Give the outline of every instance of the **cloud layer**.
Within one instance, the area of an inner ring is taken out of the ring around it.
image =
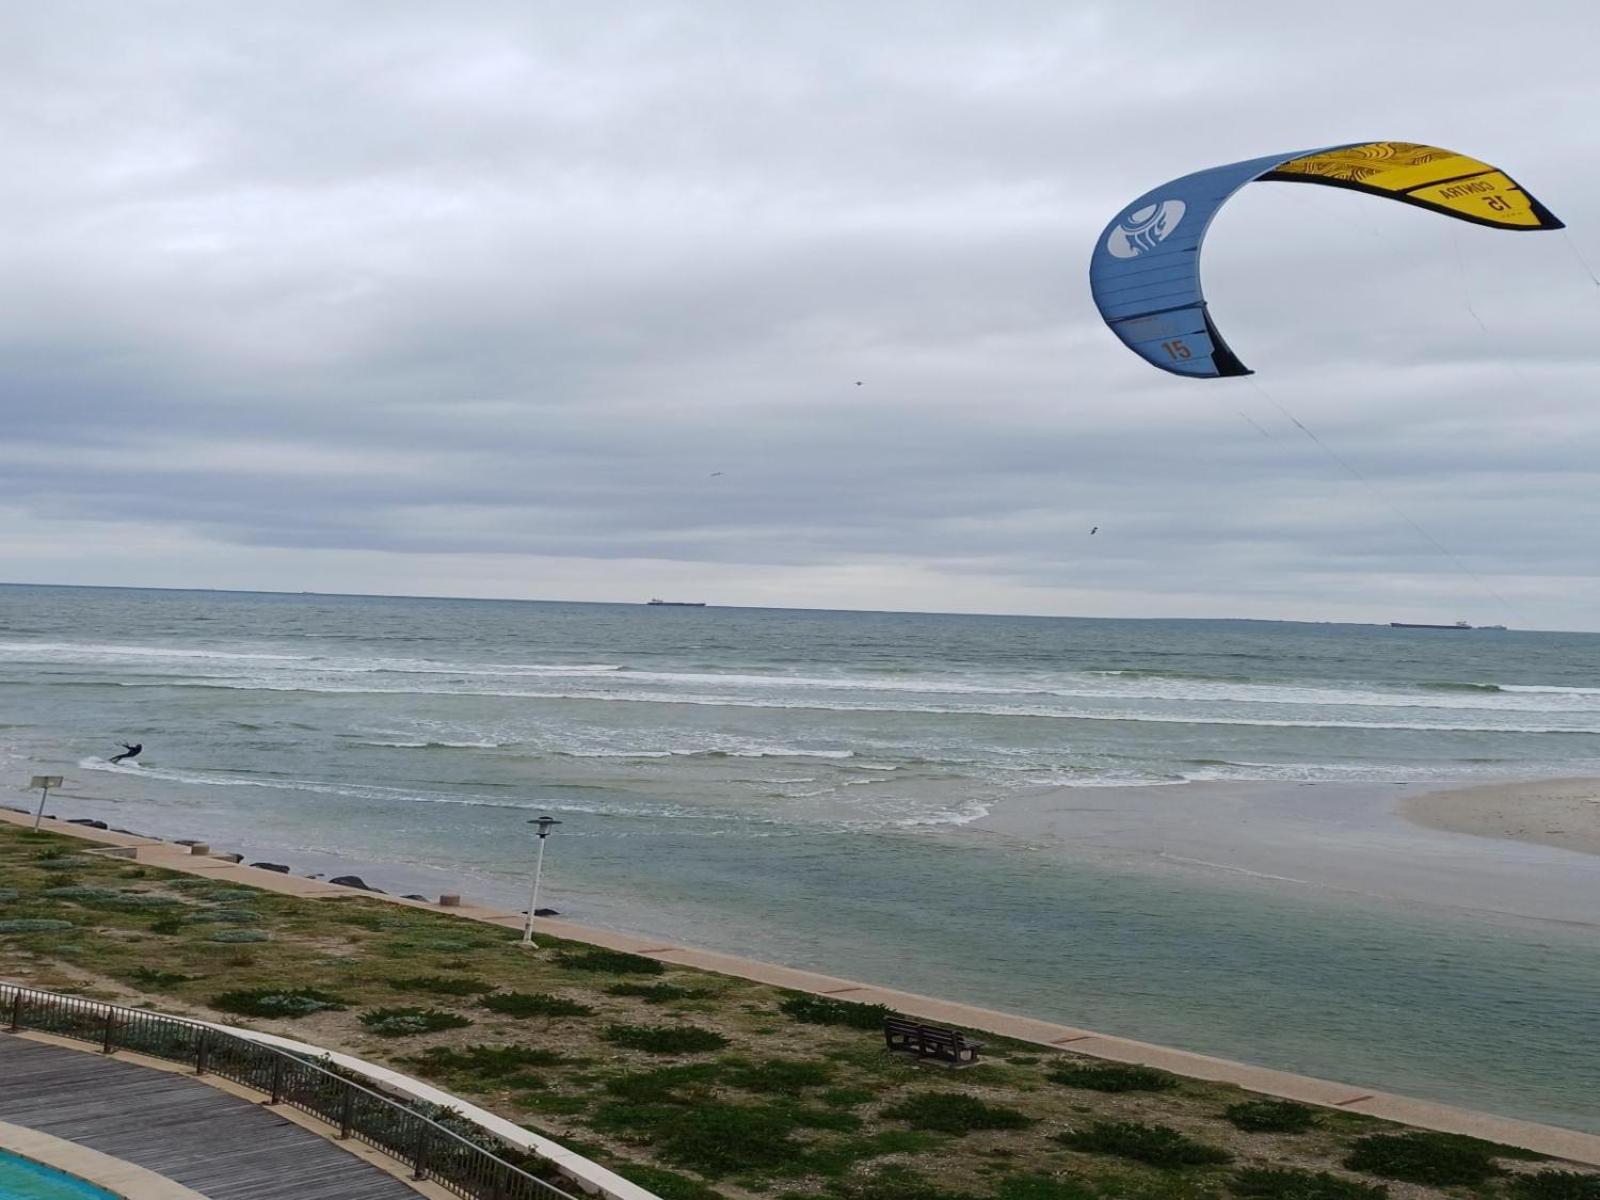
[[[1600,261],[1593,5],[1544,2],[1510,26],[1470,4],[1351,5],[1312,16],[1247,2],[1216,13],[1174,4],[813,4],[785,12],[729,2],[663,5],[285,3],[264,8],[191,2],[124,7],[67,3],[8,14],[0,51],[0,216],[0,552],[11,580],[635,600],[671,589],[716,602],[1097,614],[1469,619],[1594,628],[1600,537],[1589,515],[1600,456],[1600,292],[1580,260]],[[1212,163],[1364,136],[1428,140],[1501,162],[1570,224],[1570,235],[1508,236],[1334,190],[1260,185],[1228,206],[1208,241],[1207,288],[1220,324],[1259,377],[1206,383],[1164,377],[1124,352],[1098,322],[1083,279],[1092,238],[1122,203],[1156,181]]]

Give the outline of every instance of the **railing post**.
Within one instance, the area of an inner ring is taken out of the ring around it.
[[[197,1076],[205,1074],[208,1066],[209,1052],[209,1035],[203,1031],[197,1036],[196,1047],[196,1055],[195,1072]]]
[[[274,1057],[269,1104],[276,1105],[281,1101],[284,1060],[280,1057]]]
[[[21,988],[17,988],[14,992],[11,1008],[10,1031],[14,1033],[20,1032],[23,1003],[23,992]]]
[[[339,1138],[343,1140],[349,1138],[353,1125],[353,1115],[355,1096],[355,1089],[347,1086],[344,1091],[341,1109]]]
[[[109,1055],[114,1052],[114,1043],[115,1015],[114,1010],[109,1009],[105,1012],[102,1045],[102,1053]]]
[[[425,1179],[427,1175],[426,1166],[430,1140],[429,1135],[430,1131],[427,1123],[423,1121],[418,1124],[418,1135],[415,1152],[415,1169],[412,1178],[419,1181]]]

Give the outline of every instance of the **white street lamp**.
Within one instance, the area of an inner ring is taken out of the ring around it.
[[[525,947],[534,947],[533,928],[541,880],[545,843],[553,826],[562,823],[558,820],[548,816],[542,816],[527,823],[537,826],[538,850],[526,922],[521,943]]]
[[[30,789],[41,789],[41,799],[33,825],[34,830],[39,829],[50,788],[60,788],[63,782],[62,776],[33,776],[30,782]]]

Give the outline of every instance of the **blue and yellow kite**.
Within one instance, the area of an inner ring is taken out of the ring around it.
[[[1181,375],[1205,378],[1251,374],[1218,334],[1208,313],[1199,278],[1199,253],[1207,228],[1220,207],[1245,184],[1258,180],[1312,183],[1363,191],[1494,228],[1521,231],[1560,229],[1564,224],[1504,172],[1478,160],[1435,147],[1403,142],[1381,141],[1348,144],[1285,155],[1275,155],[1212,168],[1176,179],[1144,194],[1122,211],[1102,232],[1091,259],[1090,282],[1095,302],[1108,325],[1130,349],[1157,367]]]

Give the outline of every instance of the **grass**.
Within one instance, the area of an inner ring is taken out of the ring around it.
[[[360,1014],[360,1021],[369,1031],[383,1037],[401,1037],[468,1027],[474,1023],[470,1019],[455,1013],[431,1008],[409,1007],[389,1007],[369,1010]]]
[[[1177,1086],[1177,1078],[1166,1072],[1139,1065],[1069,1061],[1057,1065],[1047,1073],[1047,1079],[1062,1085],[1110,1093],[1169,1090]]]
[[[628,1024],[613,1024],[606,1027],[602,1035],[607,1042],[656,1054],[702,1053],[724,1048],[730,1044],[726,1036],[718,1032],[694,1026],[648,1026]]]
[[[1032,1119],[1016,1109],[990,1105],[968,1094],[959,1092],[928,1092],[914,1095],[898,1105],[884,1110],[883,1116],[906,1121],[915,1129],[945,1133],[960,1136],[979,1130],[1009,1130],[1025,1128],[1033,1123]]]
[[[1252,1100],[1229,1106],[1224,1113],[1225,1119],[1237,1129],[1253,1132],[1304,1133],[1318,1124],[1316,1111],[1309,1106],[1286,1100]]]
[[[1124,1158],[1162,1169],[1175,1169],[1194,1166],[1218,1165],[1231,1161],[1232,1153],[1220,1147],[1200,1142],[1173,1128],[1163,1125],[1124,1120],[1120,1121],[1097,1121],[1085,1130],[1076,1130],[1057,1136],[1060,1143],[1073,1149]]]
[[[1356,1141],[1342,1163],[1348,1169],[1399,1181],[1436,1186],[1476,1186],[1505,1171],[1494,1161],[1500,1148],[1477,1139],[1447,1134],[1418,1131],[1400,1134],[1372,1134]]]
[[[505,992],[483,995],[478,1002],[485,1008],[493,1012],[519,1018],[539,1016],[550,1017],[591,1017],[595,1011],[591,1006],[546,993]]]
[[[389,986],[398,991],[419,991],[435,994],[462,997],[479,995],[493,990],[493,985],[485,980],[470,976],[454,976],[433,975],[429,976],[416,976],[388,980]]]
[[[0,978],[140,1003],[204,1019],[292,1018],[310,1041],[408,1071],[590,1156],[672,1200],[1222,1200],[1378,1200],[1387,1178],[1351,1175],[1342,1165],[1365,1135],[1408,1132],[1353,1113],[1328,1113],[1304,1136],[1235,1124],[1228,1113],[1251,1112],[1243,1124],[1273,1124],[1278,1103],[1226,1086],[1154,1072],[1158,1086],[1125,1088],[1133,1068],[983,1034],[994,1059],[959,1075],[885,1051],[880,1030],[889,1009],[793,992],[551,937],[536,955],[506,952],[516,933],[361,896],[309,900],[224,885],[151,866],[127,877],[127,862],[82,855],[59,833],[30,837],[0,824],[0,889],[17,897],[0,905],[0,919],[55,922],[0,938]],[[1494,1175],[1481,1185],[1388,1184],[1400,1200],[1596,1200],[1592,1174],[1548,1170]],[[207,916],[237,907],[260,915],[235,931],[267,938],[233,945],[212,942],[231,922]],[[540,997],[592,1010],[592,1016],[551,1017],[546,999],[499,1001],[535,1019],[480,1003],[480,997]],[[58,886],[160,899],[93,903],[42,893]],[[1194,1146],[1232,1151],[1238,1163],[1183,1163]],[[313,1011],[264,999],[294,993],[344,1004]],[[224,1014],[213,1002],[232,993],[246,993],[253,1011]],[[1089,1134],[1081,1148],[1056,1139],[1063,1130]],[[1117,1093],[1085,1085],[1085,1068]],[[1149,1131],[1163,1126],[1187,1140],[1175,1143]],[[428,1031],[431,1011],[454,1027]],[[1489,1146],[1489,1158],[1504,1161],[1509,1151]],[[683,1019],[649,1019],[693,1008]],[[388,1038],[362,1021],[388,1026]]]
[[[1233,1195],[1251,1200],[1383,1200],[1388,1194],[1387,1186],[1380,1184],[1368,1184],[1336,1176],[1326,1171],[1314,1172],[1293,1168],[1244,1168],[1235,1173],[1228,1183],[1228,1189]]]

